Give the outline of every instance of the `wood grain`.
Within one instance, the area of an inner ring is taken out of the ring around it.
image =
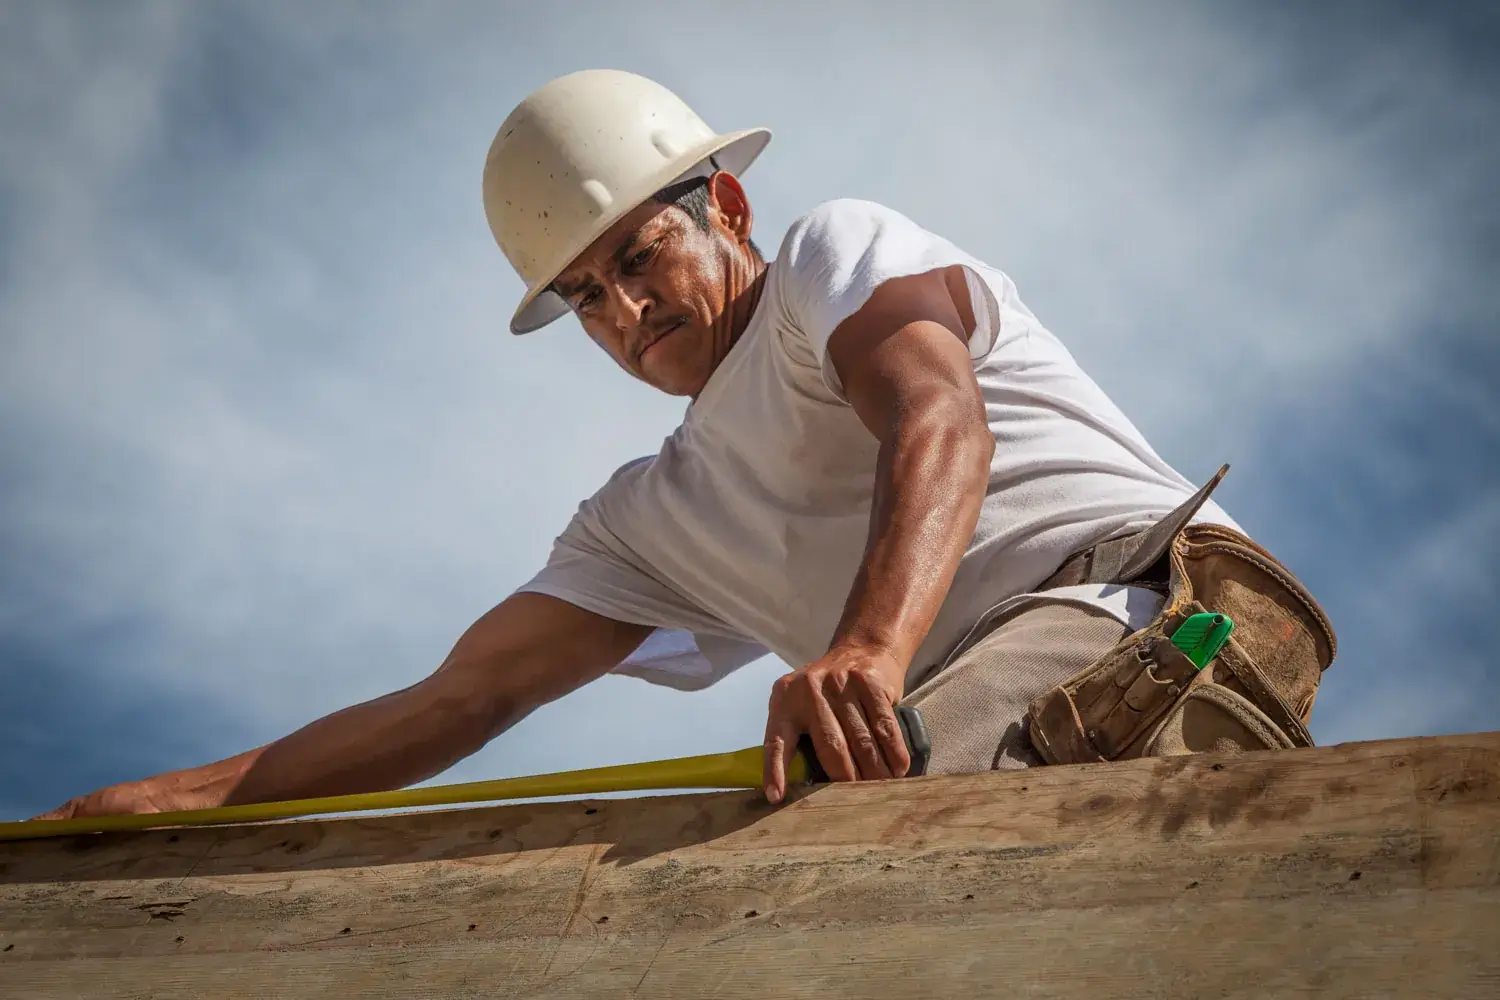
[[[1377,742],[1234,757],[1208,756],[814,788],[775,810],[751,792],[539,804],[0,844],[0,995],[7,998],[536,997],[1090,997],[1500,997],[1500,732]]]

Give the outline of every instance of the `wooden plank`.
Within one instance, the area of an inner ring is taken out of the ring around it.
[[[1344,745],[1233,758],[1198,757],[818,788],[774,810],[752,792],[519,805],[363,818],[96,836],[0,845],[0,995],[8,998],[527,997],[1090,997],[1500,997],[1500,732]]]

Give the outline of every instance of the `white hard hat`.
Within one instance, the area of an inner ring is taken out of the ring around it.
[[[554,79],[525,98],[502,123],[490,147],[483,174],[483,204],[492,235],[528,288],[509,325],[515,335],[536,330],[568,312],[568,305],[547,287],[580,253],[622,217],[677,180],[722,169],[738,175],[750,165],[772,137],[765,128],[717,134],[673,92],[642,76],[615,70],[585,70]]]

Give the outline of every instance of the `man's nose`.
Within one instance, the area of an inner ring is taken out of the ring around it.
[[[641,326],[653,308],[653,299],[643,288],[629,284],[620,283],[615,285],[617,325],[623,330]]]

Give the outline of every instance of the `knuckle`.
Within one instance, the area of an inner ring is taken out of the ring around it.
[[[857,674],[857,682],[862,690],[877,704],[884,706],[890,704],[892,700],[886,679],[879,671],[869,668]]]

